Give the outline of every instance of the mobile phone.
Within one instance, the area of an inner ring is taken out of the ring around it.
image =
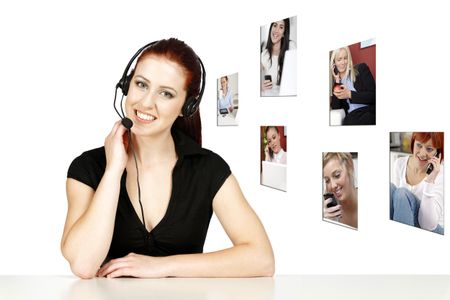
[[[322,196],[324,196],[324,200],[329,199],[327,198],[332,198],[332,201],[331,202],[327,204],[327,208],[333,207],[337,205],[338,205],[338,203],[336,199],[333,194],[334,193],[326,193]]]
[[[266,80],[272,81],[271,75],[265,75],[264,78]]]
[[[337,74],[338,76],[339,72],[337,68],[335,64],[333,70],[333,71],[336,76]]]
[[[434,168],[432,164],[430,162],[427,166],[426,173],[428,175],[432,172]],[[435,154],[434,157],[438,157],[440,153],[440,149],[437,149]]]

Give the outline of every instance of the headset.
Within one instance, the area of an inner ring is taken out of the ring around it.
[[[137,175],[138,198],[140,207],[143,225],[146,229],[146,224],[144,215],[143,206],[141,200],[141,193],[139,177],[139,172],[136,154],[133,147],[131,139],[131,129],[133,125],[132,120],[126,117],[123,108],[123,100],[124,96],[127,96],[134,71],[135,70],[130,68],[142,52],[161,41],[154,41],[140,48],[133,56],[128,63],[120,79],[115,88],[114,104],[114,109],[121,119],[122,125],[128,130],[128,144],[131,148],[133,154]],[[199,92],[197,96],[189,95],[190,88],[189,88],[187,97],[181,111],[183,118],[189,118],[197,112],[204,92],[206,79],[206,72],[203,63],[200,58],[196,56],[200,66],[201,72],[201,80]],[[121,114],[117,109],[116,104],[117,92],[118,88],[122,91],[122,95],[120,103]]]
[[[122,76],[117,84],[116,83],[114,102],[114,108],[117,113],[122,120],[122,123],[129,131],[133,125],[132,121],[125,116],[123,109],[123,100],[124,96],[127,96],[132,78],[135,70],[130,68],[143,51],[151,47],[161,41],[154,41],[140,48],[133,56],[128,63],[124,71]],[[192,116],[197,112],[204,92],[206,79],[206,72],[203,63],[200,58],[196,56],[200,66],[201,70],[201,79],[200,88],[199,92],[197,96],[192,95],[188,95],[185,101],[181,111],[183,117],[188,118]],[[122,93],[122,97],[120,102],[121,114],[119,112],[116,107],[117,89],[121,89]]]

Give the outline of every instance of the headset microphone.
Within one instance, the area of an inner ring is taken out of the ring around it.
[[[125,117],[123,118],[122,118],[121,122],[124,127],[129,130],[132,128],[133,124],[133,122],[131,121],[132,120],[126,117]]]

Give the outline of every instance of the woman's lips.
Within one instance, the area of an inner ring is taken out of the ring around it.
[[[424,164],[428,163],[428,158],[421,158],[418,156],[416,156],[416,157],[420,164]]]
[[[135,113],[137,120],[143,123],[151,123],[157,119],[156,117],[150,114],[146,113],[136,110]]]
[[[339,187],[335,189],[334,192],[335,197],[339,199],[342,197],[342,187]]]

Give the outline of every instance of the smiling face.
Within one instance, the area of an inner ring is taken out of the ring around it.
[[[267,132],[267,140],[269,148],[275,153],[278,153],[281,149],[280,142],[280,138],[279,134],[274,128],[270,128]]]
[[[348,55],[346,50],[342,48],[341,48],[335,58],[334,62],[336,67],[340,74],[341,73],[345,73],[347,69],[348,61]]]
[[[275,44],[280,42],[284,35],[285,28],[285,24],[284,20],[280,20],[282,21],[279,21],[272,23],[271,28],[271,32],[270,36],[271,36],[272,43]]]
[[[226,77],[221,77],[220,81],[221,85],[221,88],[222,90],[226,90],[227,88],[227,83],[228,81]]]
[[[148,55],[140,60],[136,67],[130,86],[125,106],[126,114],[133,122],[133,132],[137,135],[150,135],[170,131],[172,125],[180,114],[183,105],[186,97],[186,76],[183,68],[178,64],[162,56]]]
[[[323,169],[323,174],[326,186],[327,192],[332,192],[336,198],[340,201],[344,201],[350,198],[353,190],[353,185],[346,169],[345,165],[340,163],[340,161],[336,158],[334,158],[329,160],[326,164]]]
[[[414,141],[413,150],[413,160],[417,167],[424,168],[428,165],[428,160],[430,159],[436,154],[437,150],[433,145],[431,139],[427,140],[429,141],[423,142],[416,140]]]

